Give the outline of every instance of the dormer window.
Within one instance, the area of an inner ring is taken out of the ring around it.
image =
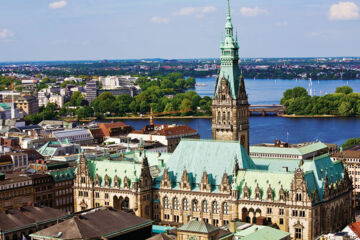
[[[225,100],[226,99],[225,95],[222,95],[222,100]]]
[[[260,199],[260,193],[256,193],[256,194],[255,198],[258,199]]]

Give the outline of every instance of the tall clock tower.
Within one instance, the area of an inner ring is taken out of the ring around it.
[[[249,153],[249,106],[245,86],[244,79],[239,68],[239,57],[238,53],[239,47],[237,37],[234,40],[233,27],[231,20],[229,0],[228,0],[227,19],[225,27],[226,33],[225,39],[221,43],[221,68],[216,83],[214,97],[212,104],[212,138],[215,140],[228,140],[239,141],[246,151]]]

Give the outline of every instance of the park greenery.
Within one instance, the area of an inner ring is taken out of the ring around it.
[[[153,114],[160,113],[166,113],[171,112],[172,115],[211,115],[211,104],[212,100],[209,96],[201,98],[193,89],[195,85],[195,79],[190,77],[185,79],[181,73],[171,73],[164,76],[160,75],[152,78],[149,77],[139,76],[137,84],[143,89],[139,95],[132,97],[126,94],[115,96],[109,92],[101,93],[90,105],[85,99],[83,95],[79,92],[74,92],[68,102],[66,102],[64,107],[55,112],[53,104],[46,108],[42,108],[39,113],[27,116],[27,120],[35,124],[45,119],[53,119],[70,116],[75,116],[79,119],[84,119],[95,116],[98,120],[108,116],[123,116],[127,115],[136,116],[148,114],[152,108]],[[49,114],[48,111],[51,108],[54,114]]]
[[[286,90],[283,94],[283,98],[281,100],[281,104],[286,108],[286,114],[305,115],[325,115],[348,116],[360,116],[360,93],[354,93],[352,88],[348,86],[337,87],[335,93],[331,94],[327,94],[323,96],[310,96],[305,88],[299,87],[294,87],[296,88]]]
[[[342,149],[346,149],[356,145],[359,145],[360,143],[360,137],[358,138],[351,138],[346,141],[342,146]]]

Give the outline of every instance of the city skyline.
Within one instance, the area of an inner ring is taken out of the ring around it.
[[[3,13],[0,17],[0,62],[16,61],[84,60],[115,59],[168,58],[184,59],[189,58],[218,58],[219,54],[218,48],[221,38],[220,32],[224,32],[224,1],[167,1],[161,0],[149,2],[138,0],[129,2],[109,0],[104,1],[62,0],[55,1],[43,0],[29,3],[23,0],[15,2],[7,1],[3,3]],[[294,1],[290,4],[282,0],[273,1],[269,3],[263,0],[247,1],[231,1],[233,22],[238,33],[241,57],[327,57],[360,56],[360,49],[356,49],[356,43],[360,41],[360,33],[356,30],[360,22],[359,1],[332,1],[319,0],[315,3],[310,1]]]

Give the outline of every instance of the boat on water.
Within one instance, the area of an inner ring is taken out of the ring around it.
[[[208,85],[204,83],[196,83],[195,86],[200,87],[205,87]]]

